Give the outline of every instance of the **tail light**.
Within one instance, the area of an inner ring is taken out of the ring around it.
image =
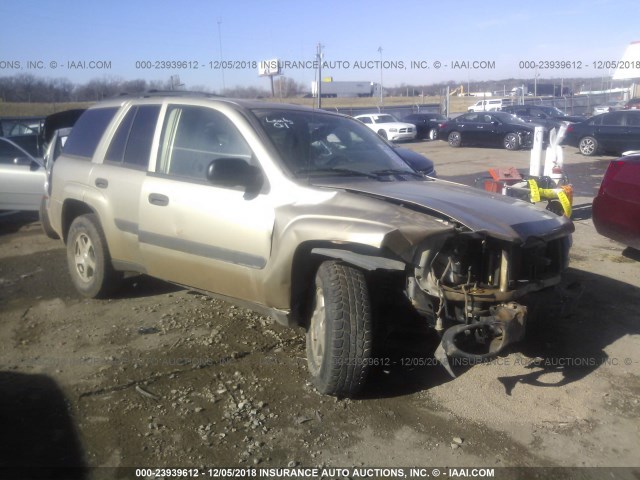
[[[439,123],[438,126],[439,129],[443,129],[447,127],[447,123],[446,122],[444,123]]]
[[[614,160],[610,162],[604,176],[599,190],[598,195],[599,196],[603,195],[614,179],[616,175],[623,166],[625,162],[622,160]]]
[[[574,131],[574,129],[573,125],[568,125],[566,129],[566,133],[570,133]]]

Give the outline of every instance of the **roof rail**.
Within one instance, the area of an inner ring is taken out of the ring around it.
[[[192,96],[203,97],[207,97],[224,98],[224,96],[219,95],[207,92],[192,91],[178,90],[162,90],[152,89],[144,92],[137,93],[133,93],[123,92],[117,95],[117,97],[147,98],[151,97],[162,96],[172,96],[181,97],[185,96],[187,97]]]

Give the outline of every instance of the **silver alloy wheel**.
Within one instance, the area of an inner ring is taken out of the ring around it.
[[[458,132],[451,132],[448,138],[448,142],[450,146],[457,147],[461,145],[461,134]]]
[[[586,137],[582,139],[581,139],[579,144],[579,148],[580,152],[584,155],[590,155],[594,153],[596,149],[596,144],[594,140],[590,137]]]
[[[517,135],[513,133],[510,133],[505,136],[504,143],[504,147],[509,150],[513,150],[517,149],[518,145],[518,139]]]
[[[438,132],[437,129],[433,128],[429,130],[428,136],[430,140],[436,140]]]
[[[325,351],[326,320],[324,291],[318,284],[316,287],[316,294],[314,299],[313,308],[310,324],[310,330],[311,350],[314,364],[319,368],[321,367],[323,358]]]
[[[76,270],[79,278],[85,282],[90,282],[94,278],[96,267],[96,258],[93,244],[89,236],[84,233],[82,233],[76,237],[74,247],[74,254]]]

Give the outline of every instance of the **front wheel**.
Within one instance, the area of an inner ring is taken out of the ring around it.
[[[508,133],[504,138],[503,144],[505,149],[510,150],[518,150],[520,147],[520,140],[519,136],[515,133]]]
[[[387,135],[386,131],[381,129],[377,132],[382,138],[387,139],[388,139],[388,135]]]
[[[579,141],[578,147],[581,153],[586,156],[591,156],[595,155],[598,149],[598,143],[595,138],[590,136],[586,136]]]
[[[86,214],[78,217],[71,224],[67,238],[67,262],[72,281],[80,294],[90,298],[102,298],[107,296],[119,287],[122,277],[122,272],[115,271],[111,263],[111,259],[104,234],[100,226],[97,216],[93,214]]]
[[[448,136],[448,142],[451,147],[460,147],[462,144],[462,140],[461,133],[456,131],[452,131]]]
[[[335,261],[325,261],[318,269],[315,280],[315,293],[313,299],[310,319],[306,335],[306,347],[308,366],[314,385],[323,394],[345,397],[352,397],[360,391],[365,382],[372,359],[372,320],[369,293],[364,274],[359,270]]]

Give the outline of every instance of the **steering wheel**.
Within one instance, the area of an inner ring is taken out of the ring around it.
[[[334,167],[338,165],[349,163],[349,158],[342,154],[336,154],[338,155],[334,155],[331,159],[329,159],[325,165],[330,168]]]

